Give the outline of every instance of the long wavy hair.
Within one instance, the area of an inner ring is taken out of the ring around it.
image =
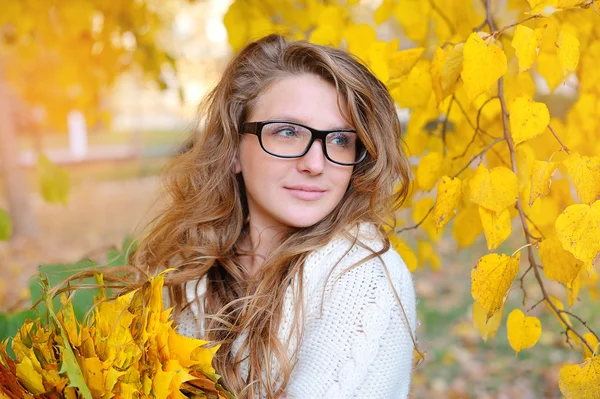
[[[283,392],[293,367],[293,359],[288,358],[286,347],[277,337],[282,315],[282,307],[287,287],[296,276],[301,285],[304,262],[309,253],[341,234],[350,238],[350,230],[363,222],[370,222],[376,225],[384,246],[374,257],[390,248],[385,226],[394,228],[395,214],[407,196],[410,166],[401,146],[401,128],[393,100],[385,86],[359,59],[342,50],[301,41],[290,42],[278,35],[269,35],[248,45],[230,61],[219,81],[198,108],[196,124],[187,149],[172,160],[164,174],[168,207],[154,219],[138,247],[129,258],[131,265],[152,270],[172,268],[165,281],[176,319],[195,302],[203,304],[204,314],[198,316],[207,322],[205,339],[221,345],[214,358],[214,366],[222,377],[221,384],[239,398],[253,398],[263,395],[271,399]],[[365,161],[354,167],[349,187],[343,198],[331,213],[314,225],[306,228],[290,228],[251,279],[241,264],[239,257],[250,254],[239,247],[248,233],[248,211],[242,175],[234,173],[234,162],[240,143],[239,128],[246,120],[261,93],[277,80],[302,74],[313,74],[334,85],[338,93],[338,107],[347,110],[347,116],[368,151]],[[186,294],[186,284],[196,285],[206,276],[206,295],[190,300]],[[297,293],[293,330],[299,330],[303,300],[301,288]],[[238,370],[245,350],[248,355],[248,377],[245,381]],[[242,345],[234,357],[232,345],[239,337],[243,338]],[[277,363],[278,375],[271,374],[273,362]]]

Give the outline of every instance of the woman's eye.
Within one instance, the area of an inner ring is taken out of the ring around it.
[[[349,138],[346,135],[342,134],[335,134],[329,139],[328,142],[337,146],[344,147],[348,146],[349,142]]]
[[[293,137],[297,135],[296,131],[292,128],[279,128],[275,133],[280,136],[289,137]]]

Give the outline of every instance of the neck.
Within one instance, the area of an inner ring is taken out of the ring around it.
[[[242,245],[243,250],[251,253],[248,255],[241,256],[241,261],[246,269],[248,275],[251,277],[258,271],[264,262],[281,240],[282,234],[286,231],[280,226],[265,226],[255,223],[251,219],[249,223],[249,234],[244,241]]]

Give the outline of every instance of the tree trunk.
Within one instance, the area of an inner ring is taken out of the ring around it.
[[[3,79],[2,67],[0,63],[0,166],[4,179],[4,186],[8,204],[8,212],[11,218],[13,232],[11,240],[26,238],[37,238],[39,234],[38,224],[30,205],[27,183],[25,175],[18,162],[18,155],[19,151],[17,139],[16,125],[11,107],[11,90]]]

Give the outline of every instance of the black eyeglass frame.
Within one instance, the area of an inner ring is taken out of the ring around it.
[[[267,120],[269,121],[246,122],[242,124],[241,134],[246,133],[252,134],[257,136],[262,149],[269,154],[281,158],[293,159],[294,158],[299,158],[307,154],[316,139],[320,139],[322,150],[326,158],[331,162],[339,165],[348,166],[353,166],[358,164],[364,160],[367,154],[367,150],[366,149],[358,137],[357,138],[358,142],[363,146],[363,153],[358,160],[352,163],[344,163],[333,160],[327,153],[326,136],[331,133],[340,132],[344,132],[357,134],[356,130],[346,129],[320,130],[295,122],[280,120]],[[273,123],[286,123],[305,128],[311,132],[311,138],[304,152],[298,155],[284,155],[276,154],[266,149],[262,140],[262,130],[264,126]]]

